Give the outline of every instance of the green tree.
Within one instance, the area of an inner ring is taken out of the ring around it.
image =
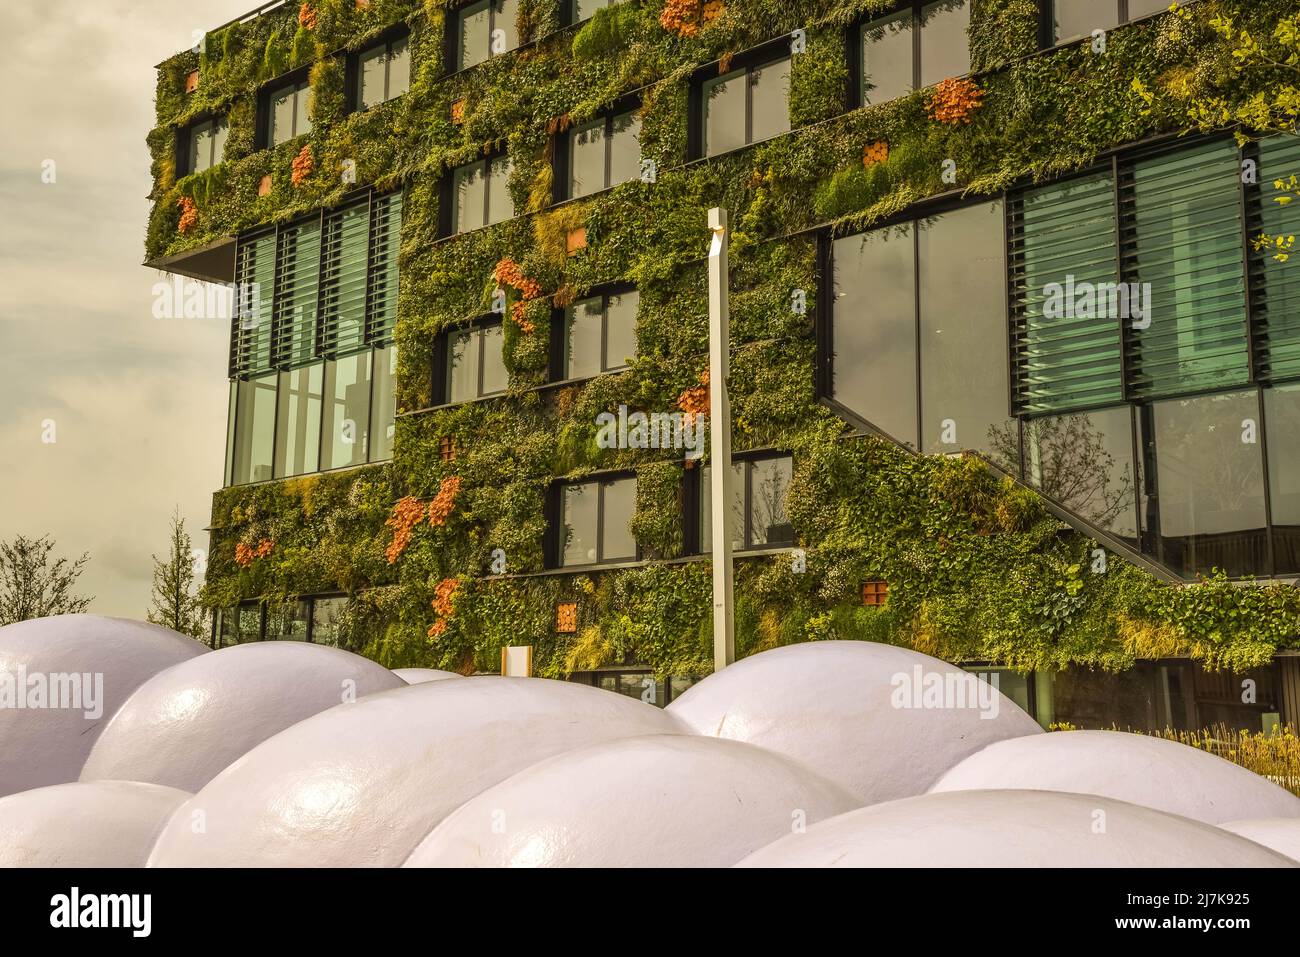
[[[70,562],[63,558],[52,559],[54,543],[48,535],[33,539],[18,534],[12,541],[0,541],[0,625],[42,617],[83,612],[94,598],[74,596],[72,591],[89,557],[87,553]]]
[[[202,555],[193,550],[191,538],[177,509],[172,516],[168,554],[164,561],[152,555],[154,564],[152,592],[152,606],[147,615],[148,621],[203,641],[208,637],[207,614],[198,599],[196,587],[196,566]]]

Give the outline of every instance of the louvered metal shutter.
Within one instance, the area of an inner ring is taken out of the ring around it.
[[[313,220],[280,230],[275,301],[275,338],[274,361],[277,367],[296,367],[314,359],[316,348],[317,307],[321,246],[320,221]]]
[[[1024,192],[1011,203],[1008,232],[1015,401],[1017,411],[1032,414],[1098,406],[1123,399],[1120,322],[1113,316],[1075,316],[1074,311],[1056,312],[1048,301],[1051,284],[1115,283],[1118,264],[1113,177],[1106,172]]]
[[[276,250],[276,236],[272,233],[240,241],[237,260],[236,279],[239,292],[236,297],[231,339],[230,374],[232,378],[248,377],[269,370],[272,366],[271,346],[272,338],[272,308],[274,300]]]
[[[1252,255],[1252,285],[1255,291],[1254,310],[1257,349],[1261,374],[1269,380],[1300,376],[1300,251],[1292,251],[1288,261],[1278,261],[1274,249]],[[1288,185],[1292,175],[1300,175],[1300,137],[1286,135],[1266,139],[1259,146],[1259,179],[1260,205],[1251,222],[1250,236],[1255,237],[1262,232],[1274,237],[1290,237],[1300,233],[1300,200],[1280,205],[1275,199],[1286,194],[1286,186],[1280,191],[1275,184],[1279,179]]]
[[[373,199],[369,247],[370,260],[366,339],[372,343],[386,343],[391,339],[396,313],[398,289],[398,264],[402,207],[402,194],[398,192]]]
[[[1249,372],[1239,151],[1230,141],[1183,149],[1137,162],[1122,173],[1120,187],[1122,260],[1125,281],[1151,284],[1150,323],[1146,329],[1133,329],[1128,339],[1128,370],[1131,396],[1150,398],[1247,383]]]
[[[334,356],[352,351],[364,344],[366,306],[369,204],[362,202],[330,213],[326,218],[322,274],[321,319],[321,350],[325,355]]]

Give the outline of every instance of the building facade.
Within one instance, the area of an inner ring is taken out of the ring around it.
[[[897,642],[985,671],[1046,725],[1263,729],[1300,718],[1300,597],[1300,266],[1258,236],[1289,236],[1297,217],[1283,201],[1300,160],[1296,135],[1207,122],[1197,103],[1242,104],[1279,81],[1267,72],[1232,74],[1234,40],[1210,25],[1220,15],[1267,41],[1294,5],[1203,0],[1173,12],[1154,0],[707,0],[481,0],[474,4],[323,0],[268,4],[160,65],[148,265],[234,288],[225,487],[215,495],[205,601],[219,611],[214,642],[287,639],[337,643],[391,665],[497,671],[503,646],[532,645],[536,674],[586,681],[664,704],[711,668],[707,402],[707,208],[730,210],[733,454],[738,653],[832,637]]]

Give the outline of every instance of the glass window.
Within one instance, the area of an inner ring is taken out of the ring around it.
[[[705,81],[702,88],[704,124],[704,152],[705,156],[720,154],[746,145],[746,71],[735,72]]]
[[[789,99],[791,62],[789,58],[785,58],[751,70],[749,79],[750,93],[750,130],[748,142],[756,142],[790,131]]]
[[[636,543],[630,528],[635,509],[636,482],[634,478],[572,484],[563,486],[561,500],[561,565],[566,567],[617,561],[634,560],[637,556]]]
[[[380,461],[392,458],[395,430],[395,389],[397,358],[396,345],[388,345],[374,351],[374,397],[371,413],[370,446],[369,461]]]
[[[225,118],[216,118],[196,124],[190,129],[188,158],[184,173],[197,173],[208,169],[222,161],[228,130]]]
[[[1278,260],[1276,250],[1252,256],[1252,264],[1265,294],[1257,298],[1253,317],[1265,332],[1255,340],[1269,377],[1275,380],[1300,375],[1300,274],[1294,257]],[[1285,134],[1266,138],[1259,145],[1258,195],[1261,206],[1262,232],[1272,238],[1300,235],[1300,203],[1277,201],[1286,197],[1291,176],[1300,170],[1300,137]]]
[[[918,231],[922,397],[922,449],[933,454],[975,449],[990,455],[997,453],[997,434],[1009,421],[1009,404],[1005,248],[1003,240],[1003,205],[996,202],[961,208],[922,222]]]
[[[586,20],[592,17],[598,9],[612,5],[615,0],[572,0],[570,23],[575,24]]]
[[[732,462],[731,517],[734,550],[793,545],[795,535],[786,510],[786,498],[792,475],[792,460],[787,455],[750,461]],[[712,551],[711,466],[701,469],[701,529],[700,550],[704,553]]]
[[[511,218],[514,214],[513,200],[508,189],[508,181],[511,165],[508,157],[498,157],[488,160],[482,160],[456,168],[453,172],[454,221],[452,225],[453,233],[464,232]]]
[[[319,463],[323,362],[280,373],[276,435],[276,452],[275,477],[293,476],[317,470]]]
[[[363,110],[404,94],[409,89],[409,53],[407,37],[403,36],[377,45],[359,55],[357,65],[357,108]]]
[[[230,643],[242,643],[261,640],[262,615],[260,603],[244,603],[234,610],[232,617],[232,628],[228,634],[231,639]],[[227,643],[223,637],[223,645]]]
[[[336,647],[340,647],[344,644],[343,617],[347,602],[346,598],[338,597],[336,598],[316,598],[312,600],[312,620],[311,639],[313,643]]]
[[[703,153],[707,156],[717,155],[790,130],[788,101],[790,77],[790,59],[784,58],[759,66],[739,69],[704,81],[701,88],[703,128]]]
[[[1169,10],[1171,4],[1165,0],[1128,0],[1128,20],[1132,21],[1140,18]]]
[[[1029,689],[1030,675],[1022,674],[1007,668],[984,665],[961,665],[963,670],[974,675],[1010,699],[1026,713],[1030,713]]]
[[[310,601],[300,600],[280,605],[268,605],[266,640],[308,641],[308,625],[311,615]]]
[[[1156,553],[1162,563],[1186,577],[1209,573],[1216,567],[1234,576],[1267,572],[1263,474],[1259,427],[1258,393],[1251,391],[1163,401],[1144,407],[1144,452],[1155,468],[1148,467],[1143,505],[1144,527],[1157,534]]]
[[[276,406],[276,388],[277,374],[273,373],[258,378],[239,380],[236,417],[236,434],[234,453],[233,484],[239,484],[272,479],[272,467]]]
[[[490,325],[451,331],[447,334],[446,359],[446,403],[463,402],[503,392],[508,388],[509,379],[503,356],[503,328],[499,322]]]
[[[963,76],[970,72],[970,56],[967,32],[970,20],[969,0],[940,0],[940,2],[928,3],[921,8],[921,38],[920,87],[929,87],[947,78]]]
[[[915,269],[915,244],[911,225],[904,225],[838,239],[833,244],[834,303],[833,308],[833,397],[895,440],[916,447],[918,422]]]
[[[1026,421],[1024,425],[1024,448],[1026,480],[1045,494],[1097,527],[1130,541],[1137,539],[1136,482],[1131,408],[1125,405],[1115,408]],[[1014,431],[1008,430],[1008,440],[1014,440]],[[1004,457],[1013,458],[1008,450]]]
[[[224,474],[223,485],[228,486],[233,485],[234,454],[236,439],[236,414],[239,391],[238,381],[231,381],[229,385],[227,435],[224,465]]]
[[[567,334],[565,360],[565,378],[587,378],[626,367],[637,352],[635,330],[639,293],[634,290],[622,294],[593,297],[576,303],[566,309]]]
[[[481,63],[493,56],[518,47],[518,35],[516,23],[518,0],[482,0],[456,12],[459,24],[457,69],[463,69]]]
[[[1264,398],[1267,427],[1267,445],[1269,472],[1269,486],[1274,537],[1275,574],[1300,573],[1300,383],[1264,389]]]
[[[568,196],[574,199],[637,178],[640,173],[640,120],[635,111],[599,119],[574,130],[569,137],[569,173]]]
[[[308,113],[309,95],[309,84],[304,81],[275,90],[270,95],[271,112],[270,110],[269,146],[274,147],[310,132],[313,127]]]
[[[1118,25],[1120,21],[1117,0],[1051,0],[1054,16],[1054,37],[1057,43],[1063,42],[1092,34],[1095,29],[1108,30]]]
[[[370,392],[371,352],[366,351],[327,361],[325,376],[325,395],[329,398],[325,408],[321,468],[325,470],[362,464],[367,461],[367,450]]]
[[[883,103],[905,95],[912,91],[914,82],[914,54],[912,28],[913,13],[910,9],[865,24],[861,31],[862,54],[862,103],[867,104]]]

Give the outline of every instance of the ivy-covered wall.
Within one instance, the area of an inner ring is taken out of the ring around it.
[[[917,457],[873,439],[855,438],[814,396],[816,243],[804,230],[828,223],[837,233],[858,230],[939,193],[989,194],[1077,170],[1108,148],[1186,127],[1184,118],[1149,108],[1133,89],[1192,83],[1244,102],[1254,90],[1223,87],[1225,47],[1213,33],[1174,15],[1112,31],[1102,54],[1086,43],[1038,54],[1035,0],[975,0],[970,37],[977,88],[956,123],[934,118],[933,89],[846,113],[848,62],[845,27],[889,0],[715,0],[708,4],[626,0],[577,28],[559,28],[559,0],[520,0],[521,48],[449,77],[442,61],[445,8],[438,2],[317,0],[208,35],[204,53],[182,53],[160,67],[149,257],[170,255],[333,203],[355,187],[405,188],[397,342],[399,349],[397,446],[392,464],[220,491],[215,497],[205,601],[216,607],[345,589],[352,646],[388,664],[495,670],[502,644],[533,643],[538,673],[551,676],[632,660],[663,674],[700,675],[711,669],[709,561],[682,555],[682,464],[659,451],[597,449],[595,414],[624,404],[651,412],[676,409],[706,369],[706,209],[723,204],[732,213],[732,400],[735,449],[789,449],[796,465],[787,507],[808,566],[797,574],[787,554],[737,562],[737,644],[741,655],[801,639],[862,638],[905,644],[950,659],[996,660],[1019,668],[1089,665],[1122,669],[1141,656],[1192,655],[1212,666],[1257,666],[1300,634],[1300,598],[1285,584],[1243,587],[1219,579],[1172,589],[1116,559],[1093,575],[1089,541],[1054,519],[1032,492],[995,478],[976,460]],[[799,28],[807,31],[807,51],[793,56],[790,105],[793,133],[720,158],[687,161],[689,79],[700,69],[724,68],[731,55]],[[639,480],[634,534],[652,560],[640,567],[576,575],[540,574],[547,484],[608,468],[635,468]],[[633,89],[642,93],[642,155],[656,162],[656,182],[631,182],[586,200],[550,206],[550,137]],[[638,356],[631,369],[575,386],[545,388],[551,310],[613,280],[639,286]],[[504,398],[432,410],[430,358],[439,331],[487,311],[504,259],[532,288],[513,293],[504,349],[512,387]],[[437,242],[439,179],[449,168],[506,146],[517,219]],[[403,19],[411,25],[412,77],[408,94],[363,113],[347,113],[342,59]],[[256,92],[270,77],[310,65],[313,129],[305,141],[311,171],[303,177],[303,142],[255,151]],[[175,137],[185,123],[215,111],[230,116],[226,161],[204,174],[175,179]],[[1263,25],[1294,12],[1285,0],[1202,2]],[[891,583],[885,608],[862,607],[857,589],[868,578]],[[577,602],[577,632],[556,634],[556,604]],[[587,245],[570,256],[565,237],[583,226]],[[808,314],[790,310],[791,290],[807,290]],[[494,548],[506,554],[507,576],[490,576]],[[357,182],[345,185],[338,171],[353,159]],[[956,164],[957,185],[943,182],[944,160]],[[186,74],[199,69],[198,90],[184,93]],[[687,37],[664,27],[686,17]]]

